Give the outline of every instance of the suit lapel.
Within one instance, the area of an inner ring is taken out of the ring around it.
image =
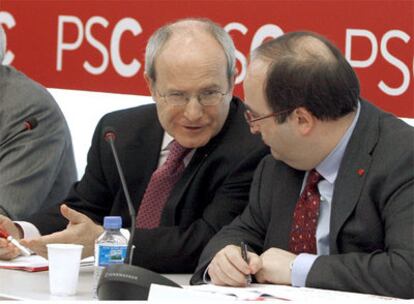
[[[168,200],[162,215],[161,224],[168,225],[175,225],[175,216],[178,205],[182,201],[182,197],[201,167],[204,162],[217,146],[231,124],[234,124],[233,119],[237,114],[238,112],[242,111],[239,100],[234,98],[231,102],[228,116],[222,129],[215,137],[211,139],[209,143],[203,147],[197,149],[185,170],[183,175],[174,187]]]
[[[286,165],[284,164],[279,166],[279,170],[284,170],[280,173],[276,172],[273,176],[285,177],[283,178],[272,178],[268,180],[278,184],[275,188],[280,189],[280,190],[276,192],[272,191],[272,195],[269,200],[269,204],[272,204],[272,211],[271,222],[269,226],[274,228],[268,229],[265,244],[265,249],[272,247],[279,247],[288,251],[288,247],[293,218],[293,214],[299,197],[305,171],[294,170]],[[285,181],[290,181],[287,183],[283,182]],[[273,185],[269,188],[273,189]],[[266,180],[262,183],[265,184]],[[279,202],[276,204],[273,202]]]
[[[135,136],[128,147],[126,147],[127,151],[125,164],[127,165],[126,172],[128,172],[127,180],[129,189],[132,189],[131,194],[131,199],[135,209],[137,212],[137,210],[150,179],[157,166],[164,132],[158,121],[157,117],[154,116],[151,123],[144,130],[140,130],[133,136]]]
[[[182,199],[185,193],[194,177],[198,172],[200,168],[210,153],[203,153],[203,151],[196,151],[187,167],[184,172],[183,175],[174,187],[168,200],[162,215],[162,224],[171,225],[169,224],[175,225],[175,216],[178,205]]]
[[[352,213],[358,203],[365,180],[370,168],[371,162],[371,154],[378,140],[378,121],[379,119],[378,112],[375,112],[371,106],[365,102],[361,102],[361,110],[359,119],[347,147],[335,182],[335,186],[332,200],[330,230],[330,253],[334,254],[338,252],[337,239],[340,231],[346,221]]]

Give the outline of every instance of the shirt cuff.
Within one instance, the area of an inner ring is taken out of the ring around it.
[[[32,239],[40,237],[41,235],[38,229],[31,223],[23,221],[14,221],[14,224],[19,225],[23,232],[23,238],[28,239]]]
[[[211,283],[211,279],[208,274],[209,265],[208,265],[205,270],[203,274],[203,282],[207,284]]]
[[[309,272],[314,262],[318,256],[311,254],[303,253],[298,255],[294,261],[292,269],[291,277],[292,281],[292,286],[301,287],[305,287],[306,285],[306,279]]]
[[[128,229],[122,228],[120,230],[121,234],[125,237],[127,241],[129,241],[130,235],[130,231]]]
[[[19,225],[23,232],[23,238],[27,239],[31,239],[36,238],[41,236],[41,235],[38,229],[31,223],[23,221],[14,221],[14,224]],[[128,229],[121,229],[121,232],[124,237],[129,241],[130,233]]]

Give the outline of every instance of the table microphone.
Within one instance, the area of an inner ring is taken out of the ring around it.
[[[23,124],[23,128],[18,131],[8,138],[3,142],[0,145],[0,147],[7,144],[8,143],[17,136],[22,133],[28,130],[32,130],[36,128],[38,124],[38,120],[34,117],[29,117],[31,118],[26,119]]]
[[[181,286],[161,275],[157,273],[138,266],[132,265],[132,261],[134,248],[132,243],[134,238],[135,228],[135,210],[132,203],[122,169],[119,160],[115,145],[116,133],[113,127],[104,127],[103,137],[110,146],[116,165],[126,199],[131,220],[131,233],[128,243],[126,259],[128,263],[110,265],[105,268],[102,273],[97,286],[97,293],[99,300],[147,300],[151,283],[181,288]]]

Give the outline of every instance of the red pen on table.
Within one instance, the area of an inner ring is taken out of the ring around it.
[[[1,229],[0,230],[0,237],[6,239],[20,250],[24,256],[30,256],[31,254],[30,250],[22,245],[15,239],[5,231]]]

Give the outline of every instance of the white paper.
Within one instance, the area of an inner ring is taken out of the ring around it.
[[[240,300],[248,300],[250,301],[259,300],[263,293],[258,288],[254,287],[232,287],[218,286],[211,284],[205,284],[207,285],[188,286],[184,287],[187,289],[193,291],[201,292],[206,294],[225,295],[231,297],[235,300],[235,299]]]
[[[12,267],[20,267],[35,268],[44,267],[48,266],[48,260],[38,255],[33,255],[29,256],[19,256],[13,259],[8,261],[4,260],[0,260],[0,267],[5,267],[3,268]],[[81,261],[81,265],[79,265],[83,268],[89,268],[93,266],[94,262],[94,258],[93,256],[85,258]]]
[[[148,302],[155,303],[153,302],[172,303],[198,303],[207,301],[211,303],[214,301],[230,301],[234,302],[235,297],[217,294],[195,291],[185,288],[180,288],[174,287],[155,284],[151,284],[148,298]]]
[[[192,291],[202,292],[217,295],[233,296],[236,300],[267,300],[290,301],[312,303],[336,303],[340,302],[351,303],[379,303],[402,302],[406,303],[406,301],[401,299],[365,294],[321,289],[311,288],[302,288],[282,285],[264,284],[253,284],[249,287],[228,287],[218,286],[211,284],[204,284],[206,285],[186,286],[185,288]]]
[[[32,268],[43,267],[48,266],[48,261],[42,257],[37,255],[33,255],[29,256],[21,256],[17,257],[13,260],[7,261],[0,260],[0,267],[34,267]]]

